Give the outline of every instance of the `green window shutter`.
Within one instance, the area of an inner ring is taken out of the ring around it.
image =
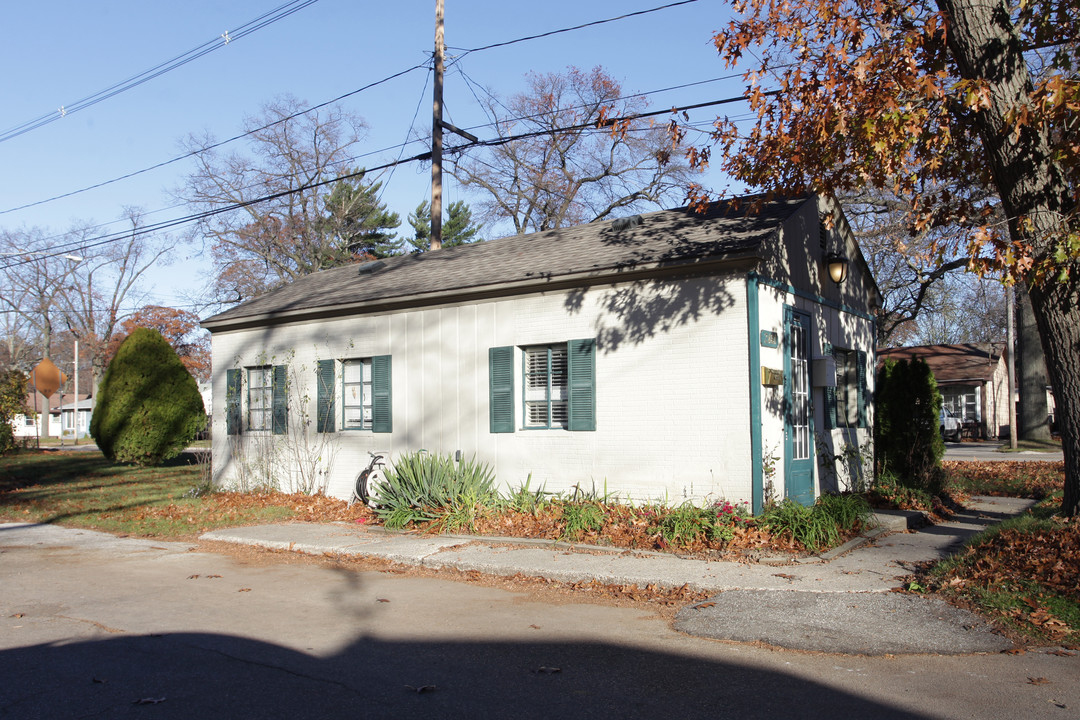
[[[572,431],[596,431],[596,403],[595,338],[568,341],[568,429]]]
[[[335,374],[335,360],[319,360],[317,366],[317,433],[331,433],[335,431],[335,409],[334,396]]]
[[[866,368],[867,352],[859,350],[856,355],[857,359],[857,365],[856,369],[857,375],[858,428],[868,428],[868,394]]]
[[[241,435],[242,419],[241,403],[242,381],[242,369],[228,369],[226,375],[226,431],[228,435]]]
[[[371,361],[372,383],[372,431],[376,433],[392,433],[391,360],[390,355],[372,357]]]
[[[277,435],[284,435],[287,431],[287,395],[286,366],[282,365],[273,366],[272,381],[272,402],[273,406],[272,417],[272,434]]]
[[[513,346],[489,348],[490,433],[513,433],[515,429],[513,379]]]
[[[837,427],[837,409],[836,388],[835,385],[831,387],[827,386],[824,389],[825,415],[825,425],[826,429],[833,429]],[[825,344],[825,354],[836,357],[831,344]],[[838,377],[835,382],[840,382]]]

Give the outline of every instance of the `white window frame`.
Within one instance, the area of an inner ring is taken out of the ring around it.
[[[341,361],[341,414],[340,431],[373,431],[373,405],[372,362],[370,358],[350,358]],[[350,368],[360,368],[360,379],[349,379]],[[353,411],[353,420],[350,424],[350,411]]]
[[[253,432],[272,432],[273,426],[273,365],[267,365],[246,368],[246,382],[247,390],[246,397],[245,418],[246,430]],[[257,384],[256,379],[260,380],[263,384]]]
[[[545,345],[522,346],[522,394],[523,406],[522,429],[567,429],[569,425],[569,398],[568,343],[554,343]]]

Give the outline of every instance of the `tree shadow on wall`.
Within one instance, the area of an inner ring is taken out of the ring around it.
[[[714,278],[701,277],[688,279],[662,279],[640,280],[601,291],[598,302],[601,312],[596,328],[598,345],[604,352],[613,352],[625,344],[636,345],[659,335],[667,334],[678,327],[691,325],[710,315],[718,315],[735,304],[735,297]],[[573,314],[581,312],[589,290],[584,287],[570,291],[565,302],[566,309]]]

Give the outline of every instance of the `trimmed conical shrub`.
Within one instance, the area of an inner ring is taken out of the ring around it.
[[[156,465],[179,454],[205,425],[206,417],[202,399],[195,381],[167,341],[156,330],[137,328],[122,343],[107,369],[99,389],[90,426],[91,435],[106,457],[112,461],[134,463],[140,465]]]

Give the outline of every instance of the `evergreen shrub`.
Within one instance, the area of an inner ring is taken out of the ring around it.
[[[11,423],[16,415],[26,412],[25,404],[28,385],[26,376],[15,370],[10,370],[0,375],[0,454],[4,454],[15,447],[14,431]]]
[[[875,422],[874,431],[876,478],[891,475],[900,485],[932,494],[940,493],[944,482],[944,473],[941,463],[946,448],[940,433],[940,411],[942,402],[933,373],[925,361],[918,357],[908,361],[887,360],[878,372],[875,395]]]
[[[171,346],[156,330],[139,327],[124,340],[107,369],[99,389],[89,431],[108,460],[146,466],[159,464],[178,455],[205,426],[206,415],[197,384]]]

